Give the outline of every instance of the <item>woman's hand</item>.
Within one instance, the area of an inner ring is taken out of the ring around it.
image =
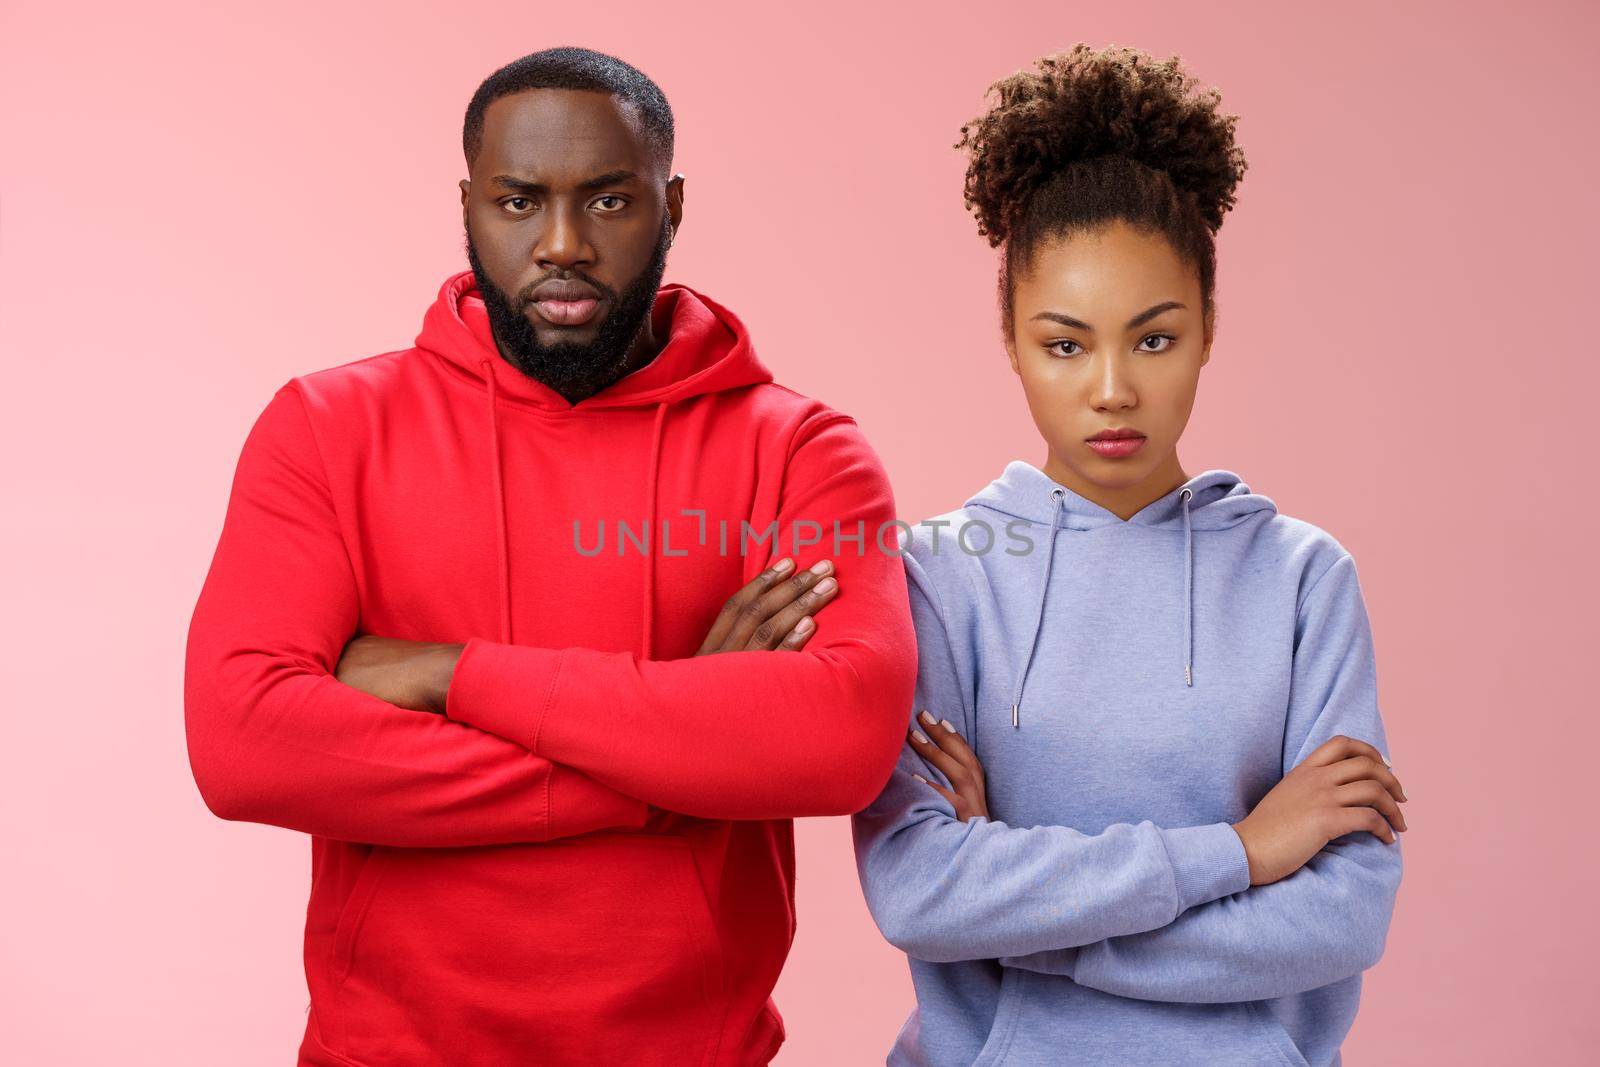
[[[976,755],[948,720],[936,720],[925,708],[918,717],[925,730],[913,728],[909,733],[914,750],[943,773],[955,790],[948,789],[919,775],[913,775],[948,799],[955,809],[957,819],[965,821],[976,816],[987,817],[984,771]]]
[[[760,573],[726,601],[696,655],[745,650],[799,650],[816,632],[815,613],[838,593],[838,580],[832,577],[832,561],[823,560],[809,569],[788,577],[794,566],[794,560],[785,558]]]
[[[1407,800],[1404,790],[1379,751],[1371,745],[1340,734],[1323,743],[1267,793],[1246,818],[1233,825],[1246,849],[1252,885],[1270,884],[1295,872],[1334,838],[1357,831],[1367,831],[1392,845],[1397,830],[1403,832],[1408,828],[1398,805]]]

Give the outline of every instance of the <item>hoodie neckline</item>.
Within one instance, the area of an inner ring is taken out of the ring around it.
[[[1049,477],[1043,470],[1021,459],[1009,461],[999,476],[964,502],[1042,524],[1052,523],[1060,509],[1059,528],[1085,530],[1106,527],[1139,528],[1176,528],[1189,519],[1194,529],[1222,529],[1234,525],[1260,510],[1277,510],[1270,498],[1252,492],[1236,473],[1225,469],[1209,469],[1193,476],[1126,519]]]
[[[1009,710],[1012,727],[1019,730],[1025,685],[1042,627],[1058,538],[1061,530],[1084,532],[1103,529],[1181,529],[1183,640],[1183,683],[1186,689],[1194,686],[1194,610],[1193,601],[1195,530],[1226,529],[1261,511],[1277,512],[1272,500],[1253,493],[1234,472],[1213,468],[1193,477],[1125,519],[1059,483],[1029,462],[1014,459],[1007,464],[999,477],[966,501],[966,506],[977,506],[1049,526],[1030,633],[1019,652]]]

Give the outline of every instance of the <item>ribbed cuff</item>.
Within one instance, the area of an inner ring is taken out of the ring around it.
[[[536,741],[540,723],[560,677],[565,651],[504,644],[473,636],[465,644],[453,671],[445,703],[445,716],[516,742],[537,754]]]
[[[1179,899],[1179,914],[1189,908],[1250,888],[1248,858],[1241,839],[1228,822],[1164,830],[1162,834],[1174,871]]]

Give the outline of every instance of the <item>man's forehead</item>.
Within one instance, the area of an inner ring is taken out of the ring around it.
[[[539,89],[511,94],[493,101],[485,111],[482,147],[476,170],[496,174],[512,174],[524,178],[560,175],[580,180],[602,172],[617,170],[645,171],[650,158],[649,140],[637,108],[611,93],[585,90]]]

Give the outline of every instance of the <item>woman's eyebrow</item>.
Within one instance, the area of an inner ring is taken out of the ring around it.
[[[1186,307],[1183,303],[1175,301],[1167,301],[1151,307],[1136,315],[1126,324],[1125,329],[1130,330],[1171,309],[1182,309]],[[1033,315],[1033,320],[1049,320],[1070,327],[1093,333],[1093,327],[1071,316],[1059,312],[1046,311]]]

